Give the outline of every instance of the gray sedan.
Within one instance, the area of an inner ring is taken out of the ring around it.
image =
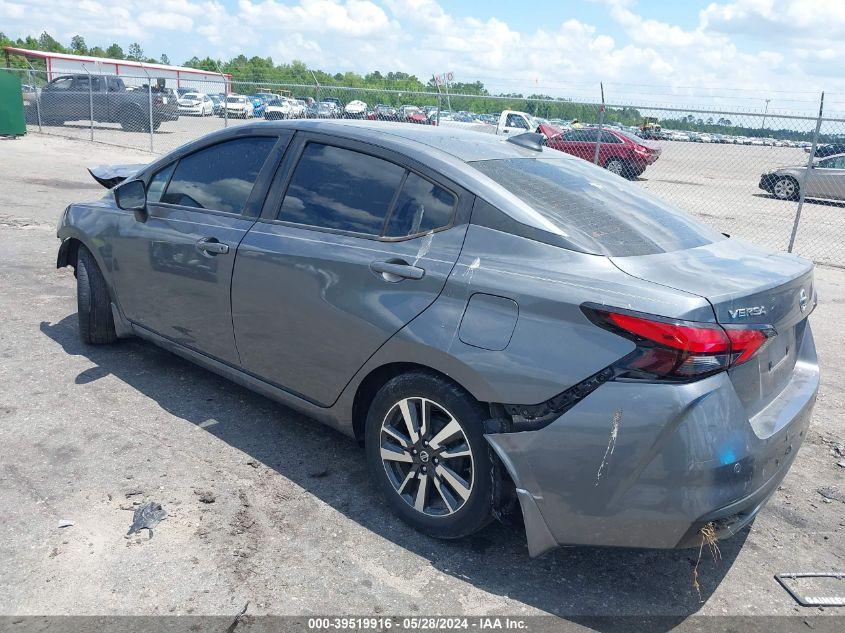
[[[719,234],[600,167],[543,146],[541,135],[527,133],[506,139],[464,130],[362,121],[289,121],[238,126],[211,134],[147,165],[93,172],[110,190],[101,200],[68,206],[60,218],[58,265],[76,268],[80,335],[86,344],[107,344],[128,336],[141,337],[340,430],[362,443],[373,480],[397,515],[421,531],[442,538],[463,537],[508,514],[523,519],[530,554],[537,555],[564,543],[662,548],[700,546],[703,531],[725,537],[751,522],[790,468],[807,429],[820,378],[808,316],[816,305],[812,265],[799,257],[765,250]]]
[[[845,200],[845,153],[814,160],[809,172],[806,164],[784,167],[762,175],[760,180],[759,187],[771,193],[778,198],[788,200],[795,200],[800,197],[802,182],[805,189],[805,197],[838,200]]]

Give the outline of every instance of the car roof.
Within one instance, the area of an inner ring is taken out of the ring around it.
[[[463,162],[497,159],[518,158],[563,158],[569,155],[545,147],[538,151],[522,147],[510,142],[506,138],[474,129],[463,129],[459,127],[419,125],[393,122],[339,119],[335,120],[301,120],[275,123],[287,127],[329,134],[339,134],[362,141],[395,146],[392,148],[405,153],[429,155],[433,156],[447,154]]]

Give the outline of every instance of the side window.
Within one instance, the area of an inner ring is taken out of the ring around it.
[[[402,188],[393,211],[389,219],[385,235],[389,237],[399,237],[413,235],[443,227],[450,223],[456,202],[456,198],[453,194],[413,173],[409,173]]]
[[[248,199],[255,181],[269,153],[277,139],[273,137],[248,137],[220,143],[194,153],[180,159],[161,202],[233,213],[241,213]]]
[[[161,201],[164,190],[177,163],[173,162],[156,173],[149,182],[147,189],[147,203],[156,203]]]
[[[839,156],[825,159],[819,162],[818,166],[822,168],[833,169],[845,169],[845,156]]]
[[[601,136],[601,142],[604,144],[617,144],[622,142],[613,133],[606,131],[602,131]]]
[[[404,174],[404,168],[384,160],[347,149],[316,143],[307,143],[291,178],[277,219],[317,227],[354,232],[377,236],[381,234],[388,211]]]
[[[583,140],[582,135],[580,131],[575,130],[566,132],[563,136],[563,140],[571,142],[574,142]]]
[[[73,78],[68,76],[69,77],[61,77],[56,79],[45,86],[45,90],[56,91],[66,91],[70,90],[73,84]]]
[[[515,114],[509,114],[506,119],[506,127],[516,127],[526,129],[528,129],[528,124],[522,116]]]
[[[596,129],[587,129],[581,131],[582,135],[581,141],[594,143],[598,142],[599,136],[599,131]]]

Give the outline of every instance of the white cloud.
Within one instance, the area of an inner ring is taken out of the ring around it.
[[[609,99],[667,103],[684,97],[712,105],[711,96],[742,88],[749,90],[745,98],[762,100],[768,91],[845,91],[840,61],[845,52],[845,0],[735,0],[714,2],[701,11],[692,27],[643,16],[635,0],[597,0],[614,30],[573,17],[554,22],[546,16],[535,27],[519,29],[504,15],[457,16],[438,0],[240,0],[234,8],[213,0],[53,0],[50,4],[33,0],[0,0],[0,23],[9,35],[37,35],[46,30],[64,42],[79,32],[91,44],[140,42],[149,55],[166,51],[175,62],[197,55],[228,58],[237,54],[271,56],[277,63],[299,59],[327,71],[403,70],[425,79],[435,73],[453,70],[459,82],[480,79],[497,91],[538,92],[578,98],[597,97],[599,81],[605,81]],[[524,6],[514,1],[514,11]]]

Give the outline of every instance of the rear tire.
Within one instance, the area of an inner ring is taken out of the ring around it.
[[[143,116],[146,116],[139,110],[127,109],[122,111],[119,115],[118,121],[121,127],[124,131],[139,132],[149,132],[149,122],[143,120]]]
[[[491,521],[493,496],[491,457],[483,432],[482,423],[487,416],[484,407],[457,385],[439,376],[422,371],[415,371],[392,378],[377,393],[370,407],[366,421],[365,442],[368,466],[373,480],[393,510],[407,523],[419,531],[434,537],[448,539],[460,538],[476,532]],[[407,427],[410,416],[413,431]]]
[[[782,200],[795,200],[799,198],[800,194],[800,186],[797,180],[790,176],[784,176],[777,179],[772,186],[772,192],[775,197]]]
[[[76,269],[77,286],[78,320],[80,337],[84,344],[95,345],[113,343],[117,338],[111,307],[110,295],[107,284],[93,256],[85,246],[79,246]]]
[[[610,158],[605,162],[605,167],[609,172],[613,173],[622,177],[629,177],[625,174],[627,174],[629,170],[627,163],[619,159],[615,158]]]

